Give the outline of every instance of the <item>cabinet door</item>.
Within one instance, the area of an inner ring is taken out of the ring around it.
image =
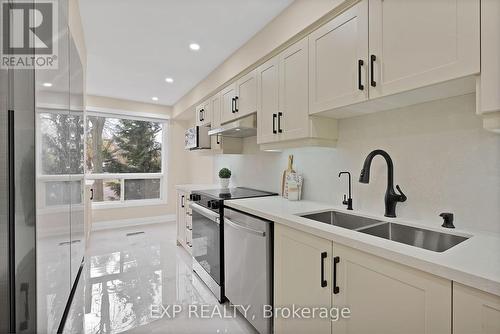
[[[480,0],[447,0],[433,1],[431,7],[427,1],[370,0],[369,19],[370,63],[372,55],[376,57],[373,62],[374,72],[373,82],[370,83],[370,98],[388,95],[441,82],[477,73],[480,71]]]
[[[201,126],[208,125],[211,121],[211,114],[212,116],[211,109],[211,101],[212,100],[208,99],[198,106],[196,108],[196,125]]]
[[[469,287],[457,283],[453,283],[453,334],[487,334],[500,333],[500,297]]]
[[[278,129],[280,140],[289,140],[309,137],[308,88],[308,38],[304,39],[287,48],[280,56],[280,109],[282,114],[278,116]]]
[[[203,103],[199,105],[195,108],[195,114],[196,124],[197,126],[201,126],[202,124],[203,116],[203,107],[204,107]]]
[[[248,115],[257,111],[257,95],[256,70],[254,70],[247,74],[238,80],[236,84],[236,100],[235,117],[238,118]]]
[[[186,192],[177,191],[177,209],[176,213],[177,227],[177,242],[184,247],[186,247]]]
[[[405,333],[410,334],[451,333],[451,281],[390,261],[344,246],[333,244],[334,256],[339,258],[340,262],[336,265],[338,293],[333,295],[333,304],[338,307],[349,306],[352,317],[333,322],[333,330],[334,334],[351,333],[373,333],[396,334]]]
[[[236,86],[234,82],[220,92],[221,98],[221,123],[225,123],[230,121],[234,119],[235,112],[234,106],[235,102],[234,99],[236,95]]]
[[[257,69],[257,81],[258,99],[257,114],[258,130],[257,143],[259,144],[273,142],[279,139],[277,132],[277,120],[279,109],[279,57],[273,57]]]
[[[276,223],[274,238],[275,243],[274,258],[274,302],[275,310],[279,307],[290,307],[294,305],[301,307],[331,307],[332,295],[331,291],[332,281],[331,268],[332,242]],[[275,333],[300,333],[331,334],[331,320],[318,318],[310,319],[284,318],[279,316],[275,318],[274,327]]]
[[[309,51],[310,55],[309,64],[310,113],[312,114],[363,101],[368,99],[367,73],[368,65],[367,61],[368,51],[368,0],[363,0],[309,35]]]
[[[216,128],[220,126],[221,124],[221,102],[220,93],[218,93],[213,96],[210,99],[211,122],[211,129]]]

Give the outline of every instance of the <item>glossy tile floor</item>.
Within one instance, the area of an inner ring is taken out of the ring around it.
[[[230,305],[220,305],[202,281],[192,272],[190,255],[182,248],[176,245],[176,224],[172,222],[96,232],[92,236],[86,262],[65,329],[65,333],[174,333],[256,333],[249,323],[238,313],[234,314]],[[174,304],[181,311],[172,318]]]

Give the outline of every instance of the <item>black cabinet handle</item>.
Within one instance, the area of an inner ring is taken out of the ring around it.
[[[340,261],[340,260],[339,256],[335,256],[337,257],[334,257],[333,266],[333,294],[338,294],[339,292],[339,288],[337,284],[337,265]]]
[[[358,89],[362,91],[364,90],[364,85],[362,83],[362,73],[361,75],[362,69],[363,64],[364,66],[364,61],[360,59],[359,61],[358,59]]]
[[[327,256],[327,252],[322,252],[321,255],[321,287],[326,287],[327,285],[327,280],[325,280],[324,265],[324,260],[325,260]]]
[[[234,97],[235,105],[235,113],[239,111],[238,106],[238,96],[236,96]]]
[[[90,198],[91,202],[94,198],[94,190],[92,187],[90,190],[91,194]]]
[[[25,320],[21,322],[20,323],[19,327],[22,332],[28,328],[28,321],[30,320],[29,307],[29,283],[21,283],[20,287],[20,291],[21,293],[25,292],[24,312],[24,316]]]
[[[281,118],[283,115],[283,113],[282,112],[278,112],[278,133],[282,133],[284,131],[281,128]]]
[[[185,201],[185,197],[183,194],[181,197],[181,207],[184,208],[185,206],[185,202],[184,199]]]
[[[232,113],[235,113],[235,99],[233,96],[232,101]]]
[[[219,146],[220,143],[219,134],[217,134],[216,137],[216,142]]]
[[[273,127],[272,125],[273,131],[272,129],[274,135],[275,134],[277,133],[276,126],[275,128],[277,115],[276,113],[273,113],[273,121],[272,119]]]
[[[375,55],[371,55],[370,60],[370,69],[371,81],[371,85],[372,87],[376,87],[376,81],[374,79],[374,62],[376,61],[376,57]]]

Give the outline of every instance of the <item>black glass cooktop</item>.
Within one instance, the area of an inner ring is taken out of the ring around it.
[[[264,191],[243,187],[233,187],[235,188],[221,189],[215,189],[201,190],[194,192],[215,198],[223,200],[230,199],[238,199],[256,197],[260,197],[278,195],[277,193],[270,192]]]

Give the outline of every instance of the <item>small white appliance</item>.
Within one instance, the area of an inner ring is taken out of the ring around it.
[[[208,132],[211,128],[204,126],[196,126],[186,130],[185,135],[185,150],[211,149],[211,141]]]

